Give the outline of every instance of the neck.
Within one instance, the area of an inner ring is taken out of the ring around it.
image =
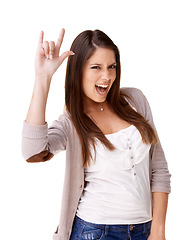
[[[100,102],[91,102],[91,103],[84,106],[84,111],[86,114],[97,111],[99,112],[103,112],[107,105],[107,101],[106,100],[103,102],[98,103]]]

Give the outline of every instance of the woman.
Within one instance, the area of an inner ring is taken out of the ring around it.
[[[155,129],[149,104],[140,90],[132,88],[126,88],[120,89],[120,58],[118,48],[106,34],[98,30],[82,32],[74,41],[69,51],[59,54],[64,35],[63,28],[56,43],[43,41],[43,32],[41,32],[36,56],[35,73],[35,83],[31,102],[23,129],[23,156],[29,162],[44,162],[50,159],[60,151],[66,150],[66,168],[61,213],[59,225],[53,237],[54,240],[94,239],[115,240],[127,239],[138,240],[165,240],[165,222],[168,198],[170,190],[170,176],[164,154]],[[53,74],[68,56],[65,84],[65,96],[66,110],[52,126],[48,128],[45,118],[45,109],[50,85]]]

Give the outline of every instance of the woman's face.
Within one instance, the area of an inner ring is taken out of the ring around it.
[[[115,54],[113,50],[99,47],[95,51],[91,57],[87,60],[84,66],[82,84],[84,96],[84,105],[90,106],[90,103],[101,103],[105,101],[108,93],[110,89],[116,78],[116,63]]]

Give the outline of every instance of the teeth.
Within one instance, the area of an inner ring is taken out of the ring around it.
[[[107,85],[102,85],[100,84],[95,86],[99,87],[106,88],[109,86]]]

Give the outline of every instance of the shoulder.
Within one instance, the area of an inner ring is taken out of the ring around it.
[[[144,96],[143,95],[142,91],[140,89],[136,88],[135,88],[124,87],[120,89],[121,93],[122,93],[132,98],[136,98]]]
[[[141,90],[136,88],[130,88],[124,87],[126,88],[121,88],[120,90],[122,94],[124,94],[127,98],[128,96],[128,100],[132,106],[133,105],[136,108],[138,112],[142,114],[144,116],[146,115],[146,111],[148,111],[149,105],[147,100],[145,96]]]
[[[73,127],[73,125],[70,114],[66,111],[60,115],[58,119],[58,120],[63,126],[67,126],[68,128],[68,126]]]
[[[50,129],[58,129],[65,133],[67,135],[69,135],[70,131],[71,133],[73,129],[73,123],[72,123],[70,115],[66,112],[63,113],[59,116],[57,120],[54,120],[52,125],[51,125]]]
[[[59,121],[64,122],[71,122],[71,118],[70,114],[66,111],[64,113],[60,114],[59,118],[58,119]]]

